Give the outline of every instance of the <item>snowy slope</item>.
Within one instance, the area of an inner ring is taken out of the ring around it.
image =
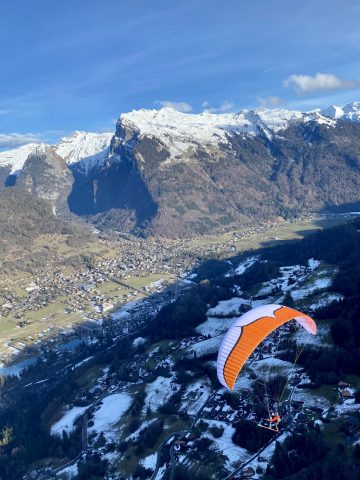
[[[47,146],[47,145],[43,143],[39,144],[34,143],[30,143],[25,145],[11,150],[0,152],[0,167],[6,167],[10,169],[10,173],[15,175],[19,174],[26,160],[30,154],[37,152],[43,152]]]
[[[111,139],[113,135],[112,133],[96,133],[77,131],[70,136],[62,138],[58,145],[55,148],[56,153],[60,156],[65,159],[68,165],[74,165],[84,173],[87,174],[93,167],[102,165],[106,159],[108,155]]]
[[[86,174],[95,166],[101,166],[107,158],[111,140],[113,133],[96,133],[75,131],[72,135],[62,138],[58,144],[54,146],[55,152],[60,156],[65,159],[68,165],[74,166]],[[0,167],[6,167],[10,169],[10,173],[18,175],[23,167],[24,164],[29,155],[36,152],[44,152],[49,145],[43,143],[39,144],[31,143],[11,150],[0,152]]]
[[[355,122],[360,122],[360,102],[353,102],[341,107],[335,106],[333,105],[321,111],[321,115],[322,114],[332,119],[341,119],[346,121]]]
[[[336,106],[331,106],[321,111],[302,112],[294,110],[261,108],[252,110],[242,110],[237,113],[214,114],[206,111],[199,114],[191,114],[179,112],[171,108],[163,108],[159,110],[134,110],[128,113],[123,113],[119,119],[119,124],[135,134],[139,139],[143,136],[155,137],[167,148],[173,157],[182,154],[192,147],[200,144],[218,147],[224,143],[229,145],[229,137],[235,134],[248,134],[254,136],[262,132],[270,137],[279,133],[294,123],[314,121],[330,126],[335,126],[338,119],[353,122],[360,122],[360,102],[353,102],[342,107]],[[97,166],[102,166],[108,157],[113,132],[98,133],[75,131],[74,133],[61,139],[54,147],[57,154],[66,160],[67,164],[86,174],[93,168]],[[44,150],[47,145],[31,143],[11,150],[0,152],[0,167],[8,167],[12,174],[19,174],[29,154],[34,153],[36,149]],[[127,144],[132,143],[125,138]]]
[[[217,145],[221,143],[228,143],[228,136],[244,133],[252,135],[256,135],[261,131],[268,135],[272,135],[286,128],[293,122],[306,122],[313,120],[333,126],[336,122],[318,112],[303,113],[299,111],[293,111],[282,109],[271,109],[242,110],[238,113],[215,114],[207,112],[196,114],[183,113],[170,108],[163,108],[159,110],[147,110],[143,109],[122,114],[119,120],[119,124],[133,132],[139,137],[149,136],[158,138],[164,146],[168,147],[171,153],[180,153],[186,150],[190,144]]]

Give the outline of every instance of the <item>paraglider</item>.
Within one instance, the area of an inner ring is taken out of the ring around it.
[[[292,308],[276,304],[270,304],[257,307],[247,312],[235,320],[229,329],[224,338],[220,347],[217,360],[217,375],[221,384],[229,390],[233,390],[237,378],[247,359],[256,348],[271,332],[290,320],[294,320],[311,334],[315,335],[317,330],[315,322],[307,315]]]
[[[233,390],[236,381],[239,374],[247,360],[252,353],[261,343],[265,338],[282,325],[292,320],[294,320],[310,334],[315,335],[317,330],[316,325],[312,318],[305,314],[292,308],[276,304],[258,306],[250,310],[235,320],[230,327],[223,340],[220,347],[217,360],[217,375],[221,384],[229,390]],[[258,426],[279,433],[279,425],[281,418],[277,410],[270,410],[270,399],[265,380],[263,383],[264,389],[264,397],[270,418],[263,419],[259,421]],[[282,392],[274,403],[278,403],[281,399],[285,391],[288,381],[288,379],[282,389]],[[295,359],[295,364],[299,357],[300,352]]]
[[[278,426],[281,420],[280,414],[271,412],[270,414],[270,418],[266,419],[266,425],[259,423],[258,426],[263,428],[267,428],[271,430],[276,430],[274,431],[279,432]]]

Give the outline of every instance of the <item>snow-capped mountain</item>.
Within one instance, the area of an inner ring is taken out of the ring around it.
[[[345,121],[354,122],[360,122],[360,102],[353,102],[346,105],[342,107],[334,106],[333,105],[321,111],[321,114],[328,117],[332,119],[338,120],[340,119]]]
[[[68,165],[83,172],[84,174],[88,174],[91,169],[95,167],[100,167],[108,155],[111,139],[114,133],[95,133],[89,132],[77,131],[67,137],[63,137],[57,145],[52,145],[41,143],[31,143],[11,150],[0,152],[0,167],[6,168],[9,174],[18,176],[24,165],[29,155],[36,153],[44,153],[48,147],[52,147],[57,155],[63,158]]]
[[[157,138],[163,146],[168,147],[170,154],[175,157],[184,153],[191,144],[200,145],[218,145],[222,143],[229,143],[229,136],[244,134],[254,136],[264,132],[269,137],[297,122],[307,123],[313,121],[330,126],[334,126],[336,122],[316,111],[305,113],[283,109],[269,109],[261,108],[253,110],[243,110],[237,113],[216,114],[208,112],[197,114],[182,113],[171,108],[163,108],[159,110],[136,110],[121,115],[118,121],[118,130],[122,127],[127,130],[127,144],[132,139],[147,136]]]
[[[64,159],[67,163],[67,164],[80,170],[85,174],[88,174],[91,169],[102,166],[108,155],[111,140],[113,136],[113,133],[95,133],[80,131],[75,131],[72,135],[62,138],[59,143],[55,148],[56,153]]]
[[[258,108],[253,110],[242,110],[237,113],[214,114],[206,111],[199,114],[182,113],[171,108],[163,108],[159,110],[149,110],[143,109],[121,114],[117,123],[132,134],[125,140],[130,147],[130,137],[139,139],[144,136],[157,138],[163,145],[168,147],[173,156],[181,155],[191,144],[198,145],[216,145],[229,142],[229,138],[233,135],[246,134],[254,136],[263,133],[269,136],[278,134],[290,126],[299,123],[314,122],[334,127],[338,119],[353,122],[360,122],[360,102],[353,102],[342,107],[330,105],[327,109],[305,112],[295,110]],[[94,168],[101,167],[108,158],[111,140],[113,136],[113,132],[97,133],[81,131],[76,131],[70,135],[62,138],[57,145],[53,145],[55,152],[65,160],[68,165],[81,171],[86,175]],[[31,143],[11,150],[0,152],[0,167],[9,167],[11,174],[17,175],[22,168],[28,156],[36,151],[43,151],[49,145],[42,143]]]
[[[20,172],[23,166],[29,155],[38,152],[44,152],[47,145],[43,143],[38,144],[36,143],[30,143],[11,150],[0,152],[0,167],[7,168],[9,173],[9,174],[17,176]]]
[[[99,227],[109,227],[125,231],[145,231],[154,235],[189,236],[241,225],[254,220],[267,220],[279,216],[288,217],[337,205],[353,204],[360,201],[360,101],[340,107],[331,106],[321,111],[302,112],[283,109],[267,109],[243,110],[237,113],[215,114],[208,112],[197,114],[185,114],[169,108],[158,110],[140,110],[122,114],[117,122],[115,134],[78,132],[64,138],[57,145],[51,146],[31,144],[8,152],[0,153],[0,181],[7,186],[16,184],[52,202],[55,211],[61,213],[67,210],[90,219]]]

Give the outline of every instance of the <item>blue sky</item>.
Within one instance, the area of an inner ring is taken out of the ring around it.
[[[184,111],[200,112],[205,108],[211,111],[233,111],[261,106],[281,106],[306,110],[333,104],[341,104],[360,99],[360,30],[358,23],[360,16],[360,2],[355,0],[229,0],[5,0],[0,3],[0,49],[1,53],[0,90],[0,148],[36,139],[55,141],[64,134],[74,130],[112,131],[118,114],[134,109],[153,108],[173,104]]]

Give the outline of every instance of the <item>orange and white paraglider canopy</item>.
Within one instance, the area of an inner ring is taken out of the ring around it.
[[[275,304],[261,306],[254,308],[235,320],[229,329],[224,338],[220,347],[217,360],[217,375],[221,384],[232,391],[238,375],[243,366],[250,355],[261,342],[274,330],[290,320],[295,320],[307,331],[315,336],[317,329],[316,325],[312,318],[305,314],[289,307]]]

